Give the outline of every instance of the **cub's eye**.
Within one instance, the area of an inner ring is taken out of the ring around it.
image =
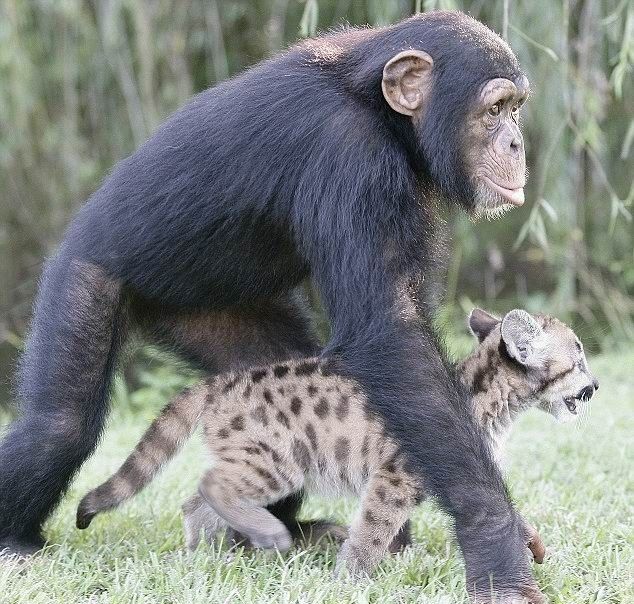
[[[582,346],[580,342],[578,341],[577,340],[576,345],[577,351],[580,352],[582,351]]]
[[[498,102],[489,108],[488,113],[491,116],[496,117],[500,114],[502,107],[502,101],[498,101]]]

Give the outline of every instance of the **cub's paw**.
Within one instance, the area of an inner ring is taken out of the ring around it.
[[[290,532],[285,529],[272,533],[267,533],[255,531],[250,532],[248,535],[249,540],[253,548],[261,549],[269,551],[273,550],[281,552],[287,551],[292,545],[293,541]]]
[[[338,554],[334,575],[338,578],[343,579],[347,578],[358,581],[370,577],[376,567],[376,563],[368,554],[363,552],[361,549],[356,547],[347,540],[343,545]]]

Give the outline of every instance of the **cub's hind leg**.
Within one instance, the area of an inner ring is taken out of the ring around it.
[[[187,548],[191,551],[195,550],[199,544],[202,537],[207,544],[212,544],[218,532],[228,527],[228,525],[206,502],[197,492],[187,500],[182,507],[185,538]]]
[[[230,527],[202,497],[198,492],[186,500],[182,507],[184,535],[187,549],[193,551],[198,547],[202,539],[205,544],[212,545],[220,532],[224,531],[224,542],[230,546],[241,545],[245,547],[251,546],[245,537]]]
[[[388,552],[395,538],[401,532],[417,502],[417,493],[404,473],[381,470],[370,478],[359,512],[350,529],[350,536],[343,545],[337,557],[337,575],[345,571],[354,577],[369,576]]]
[[[195,366],[213,376],[229,370],[236,371],[259,365],[266,365],[290,359],[316,356],[320,350],[318,339],[314,332],[310,315],[302,295],[302,289],[224,311],[209,312],[193,311],[176,315],[148,305],[145,301],[139,301],[133,306],[134,316],[146,334],[161,345],[179,354]],[[296,538],[310,536],[311,540],[327,535],[334,535],[337,539],[344,531],[343,527],[323,521],[298,522],[296,518],[303,498],[302,492],[295,492],[285,499],[275,503],[269,510],[283,521]]]
[[[253,547],[268,550],[286,551],[292,544],[292,537],[286,526],[270,512],[265,507],[299,489],[300,485],[293,488],[287,482],[284,486],[273,473],[264,468],[257,468],[253,476],[245,476],[250,468],[220,466],[208,471],[200,482],[199,494],[212,509],[234,530],[248,538]]]

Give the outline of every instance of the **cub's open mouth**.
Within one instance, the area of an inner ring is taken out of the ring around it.
[[[564,401],[569,411],[573,414],[577,414],[577,403],[581,401],[582,402],[589,402],[594,392],[594,386],[588,386],[583,388],[574,396],[564,397]]]
[[[566,406],[571,413],[576,415],[577,413],[577,409],[576,400],[578,400],[574,397],[564,397],[564,401],[566,405]]]
[[[495,182],[487,176],[482,175],[482,178],[490,188],[502,196],[509,203],[518,207],[523,205],[525,200],[523,185],[514,188],[511,186],[502,185]]]

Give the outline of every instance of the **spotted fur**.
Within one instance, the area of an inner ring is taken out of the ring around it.
[[[265,507],[301,490],[333,495],[349,493],[362,497],[362,505],[339,555],[339,563],[354,574],[371,573],[400,531],[414,507],[424,495],[424,485],[406,470],[404,460],[394,442],[388,437],[379,418],[367,412],[366,399],[356,383],[332,372],[330,367],[316,358],[256,368],[244,373],[225,374],[180,394],[167,406],[117,473],[83,498],[78,509],[77,526],[85,529],[96,514],[114,507],[141,490],[187,438],[198,423],[202,424],[211,462],[199,485],[199,492],[184,505],[187,540],[190,547],[197,545],[202,530],[209,541],[218,529],[228,527],[246,536],[254,547],[283,550],[291,546],[291,534]],[[574,396],[593,381],[574,332],[554,318],[543,316],[535,317],[509,314],[501,321],[482,311],[473,311],[469,324],[480,342],[475,351],[457,366],[460,377],[473,393],[474,412],[491,437],[491,443],[496,453],[517,414],[532,406],[552,407],[553,398]],[[529,332],[541,356],[529,367],[527,357],[513,358],[528,347],[523,338]]]

